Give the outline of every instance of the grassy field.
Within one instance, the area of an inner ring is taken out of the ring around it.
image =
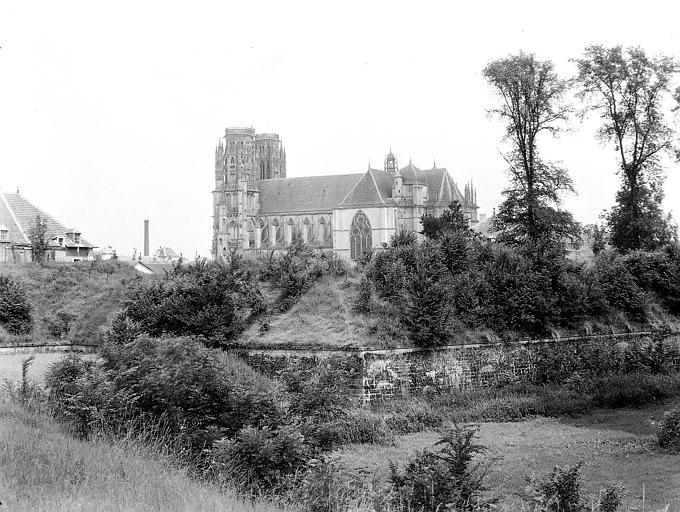
[[[517,493],[522,493],[526,485],[525,477],[534,475],[540,478],[548,474],[554,465],[572,465],[583,460],[584,491],[595,499],[600,488],[610,482],[622,482],[628,493],[625,502],[625,511],[643,511],[642,493],[644,484],[645,499],[644,510],[658,510],[670,504],[669,511],[680,511],[680,455],[660,452],[655,445],[652,422],[660,420],[665,410],[680,406],[680,398],[674,402],[636,409],[598,410],[592,414],[569,420],[539,418],[516,423],[481,423],[479,442],[489,448],[483,457],[484,464],[488,464],[487,485],[503,498],[503,510],[523,510],[524,503]],[[404,462],[417,451],[432,447],[438,438],[437,433],[430,431],[398,437],[394,446],[356,445],[347,447],[339,452],[341,459],[351,468],[370,468],[387,476],[389,461]]]
[[[73,438],[47,417],[26,412],[0,399],[0,509],[12,512],[64,512],[89,511],[150,512],[188,511],[282,512],[278,508],[264,504],[249,504],[235,498],[233,494],[220,492],[217,488],[191,480],[185,471],[169,464],[168,460],[131,443],[120,443],[113,446],[103,441],[83,442]]]

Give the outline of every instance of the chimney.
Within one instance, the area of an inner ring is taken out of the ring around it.
[[[150,256],[149,255],[149,220],[147,219],[148,220],[144,220],[144,251],[143,255],[146,257]]]

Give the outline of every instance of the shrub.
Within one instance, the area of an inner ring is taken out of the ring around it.
[[[355,300],[353,306],[354,311],[360,313],[368,313],[371,311],[372,297],[372,283],[364,276],[361,277],[358,288],[358,292]]]
[[[290,477],[304,469],[311,455],[309,447],[305,442],[304,436],[294,427],[283,427],[276,429],[266,427],[258,428],[250,426],[242,428],[233,439],[226,438],[215,442],[214,447],[210,454],[209,461],[211,471],[221,479],[225,479],[238,486],[240,491],[256,495],[264,494],[273,490],[280,491],[286,486]]]
[[[129,341],[127,329],[119,323],[131,322],[137,330],[153,336],[171,335],[176,336],[204,336],[209,345],[219,345],[239,333],[246,324],[248,317],[261,313],[265,307],[265,301],[254,274],[240,255],[232,254],[227,261],[219,260],[212,262],[198,260],[192,265],[177,265],[162,279],[146,280],[138,277],[127,286],[124,308],[111,335],[118,330],[122,336],[121,342]]]
[[[616,512],[622,504],[624,491],[623,487],[619,484],[608,484],[605,488],[601,490],[598,508],[598,512]]]
[[[437,452],[426,451],[421,452],[408,462],[402,472],[394,463],[390,465],[390,478],[394,493],[393,504],[399,510],[417,510],[434,512],[444,509],[460,511],[483,510],[491,503],[481,498],[481,494],[485,489],[483,482],[485,472],[480,469],[479,465],[472,462],[475,455],[483,451],[484,447],[472,442],[478,430],[475,426],[457,426],[444,432],[436,445],[442,448]]]
[[[0,325],[6,329],[9,333],[19,335],[29,333],[32,327],[31,307],[26,297],[25,291],[21,285],[9,276],[0,275]]]
[[[673,409],[666,412],[662,420],[658,426],[658,431],[657,436],[659,445],[663,447],[678,451],[680,451],[680,409]]]
[[[327,456],[320,460],[315,460],[310,461],[308,470],[295,497],[294,501],[305,504],[305,509],[311,512],[338,512],[344,510],[389,510],[383,502],[383,495],[377,487],[375,479],[369,477],[372,471],[363,469],[353,470],[347,470],[334,456]]]
[[[555,466],[550,474],[540,482],[532,481],[529,499],[534,506],[534,510],[542,512],[586,512],[588,508],[583,501],[581,494],[581,478],[580,474],[581,462],[572,467],[563,467]]]
[[[420,346],[432,346],[443,345],[447,343],[450,335],[449,330],[452,312],[448,291],[448,286],[444,279],[444,270],[435,248],[424,248],[418,255],[413,271],[409,275],[403,291],[400,306],[400,315],[402,324],[407,328],[414,343]]]
[[[614,308],[630,314],[637,319],[643,319],[645,314],[646,300],[644,292],[638,285],[621,258],[612,253],[604,253],[596,259],[597,276],[599,285],[609,305]]]
[[[258,375],[238,360],[218,354],[202,346],[200,341],[188,338],[156,339],[142,337],[127,345],[106,345],[102,351],[100,364],[71,356],[51,365],[45,377],[52,401],[63,415],[76,423],[79,430],[86,436],[100,421],[114,428],[131,417],[145,416],[150,421],[162,422],[171,434],[181,435],[196,453],[209,446],[214,440],[235,435],[244,425],[267,426],[278,423],[285,413],[278,388],[264,377]]]

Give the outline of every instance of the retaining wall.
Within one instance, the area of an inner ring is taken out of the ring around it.
[[[264,358],[280,371],[287,365],[295,365],[304,359],[307,366],[310,359],[324,359],[330,357],[358,357],[360,361],[360,375],[351,391],[368,401],[427,393],[432,391],[476,389],[515,382],[533,382],[536,377],[536,359],[545,356],[547,351],[559,349],[577,353],[584,344],[598,345],[604,348],[616,346],[623,353],[632,346],[644,349],[653,345],[652,333],[639,333],[525,341],[502,344],[457,345],[434,348],[411,348],[376,350],[312,351],[278,349],[270,351],[263,349],[242,351],[249,357],[257,357],[260,361]],[[680,371],[680,335],[672,334],[664,338],[663,345],[670,350],[673,359],[667,363]]]

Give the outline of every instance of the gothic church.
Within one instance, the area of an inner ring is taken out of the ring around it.
[[[411,163],[400,169],[396,158],[391,152],[385,157],[383,170],[370,168],[363,173],[286,178],[286,153],[278,134],[256,133],[253,128],[227,128],[215,151],[215,189],[213,193],[213,257],[221,257],[233,249],[248,251],[283,249],[298,234],[312,247],[333,250],[344,258],[356,260],[366,251],[380,247],[400,230],[421,231],[420,218],[425,214],[439,214],[454,201],[459,201],[474,226],[478,221],[476,193],[471,184],[466,185],[462,194],[446,168],[419,169]]]

